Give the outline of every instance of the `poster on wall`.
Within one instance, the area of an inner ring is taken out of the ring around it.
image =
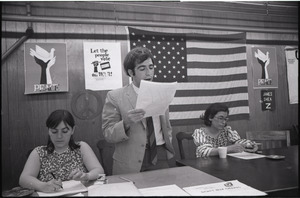
[[[252,50],[252,62],[253,82],[254,80],[253,85],[254,89],[267,88],[278,88],[278,74],[277,65],[276,48],[274,47],[254,47],[253,45]]]
[[[275,110],[275,90],[261,90],[261,103],[262,111],[266,111],[267,110],[271,111]]]
[[[84,57],[85,79],[85,88],[89,90],[110,90],[122,87],[122,71],[121,56],[121,52],[120,43],[98,42],[84,42]]]
[[[298,82],[299,84],[298,78],[299,72],[298,74],[299,61],[298,63],[299,56],[299,52],[298,48],[292,47],[286,47],[285,50],[286,59],[287,67],[287,76],[288,82],[289,100],[290,104],[298,104]]]
[[[24,48],[25,72],[25,94],[36,94],[58,92],[68,92],[68,70],[66,57],[66,43],[25,43]]]

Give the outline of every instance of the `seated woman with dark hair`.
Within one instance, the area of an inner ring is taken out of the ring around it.
[[[232,130],[230,126],[227,126],[229,111],[228,107],[226,105],[218,103],[214,103],[207,108],[203,116],[200,117],[204,120],[205,127],[201,127],[195,130],[193,134],[194,142],[197,146],[196,151],[196,157],[202,157],[218,155],[218,147],[222,147],[227,146],[227,152],[230,153],[243,152],[241,151],[253,152],[257,151],[258,147],[256,143],[252,141],[244,139],[241,139],[240,135],[234,130]]]
[[[90,146],[86,143],[82,141],[78,142],[74,141],[73,136],[75,129],[75,122],[71,113],[66,110],[56,110],[50,114],[46,122],[46,125],[48,129],[48,144],[45,146],[37,146],[30,154],[24,167],[23,171],[20,176],[19,181],[20,186],[42,192],[53,192],[61,189],[62,181],[71,180],[85,181],[97,179],[104,171],[96,156]]]

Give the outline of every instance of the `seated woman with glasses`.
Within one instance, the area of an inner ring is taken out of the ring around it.
[[[227,106],[223,104],[219,103],[214,103],[209,106],[206,110],[204,114],[200,118],[204,120],[205,127],[201,127],[195,130],[193,134],[194,142],[197,146],[196,153],[196,157],[202,157],[218,155],[218,147],[222,147],[227,146],[227,152],[230,153],[243,152],[241,151],[253,152],[257,151],[258,147],[256,143],[250,140],[242,139],[236,131],[231,129],[231,127],[227,125],[229,110]]]

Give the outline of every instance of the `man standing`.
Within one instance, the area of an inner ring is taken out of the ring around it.
[[[130,51],[125,58],[124,63],[124,69],[128,76],[132,77],[132,83],[122,88],[108,92],[102,114],[102,128],[105,140],[111,143],[115,143],[115,151],[113,155],[113,174],[118,174],[129,173],[166,168],[171,167],[175,165],[174,154],[174,149],[172,145],[172,130],[169,119],[169,111],[167,110],[164,115],[144,118],[145,111],[142,109],[135,109],[139,89],[141,80],[145,80],[152,81],[154,74],[154,63],[153,56],[148,48],[137,47]]]

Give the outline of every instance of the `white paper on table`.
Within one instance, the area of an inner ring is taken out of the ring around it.
[[[145,196],[190,196],[189,194],[179,187],[177,185],[173,184],[174,185],[168,185],[155,187],[145,188],[138,189],[144,197]]]
[[[131,182],[125,182],[121,183],[113,183],[109,184],[93,185],[88,187],[88,196],[141,196],[141,194],[135,185]]]
[[[262,196],[267,195],[266,193],[253,188],[242,183],[237,180],[231,180],[233,181],[228,181],[209,184],[187,187],[183,188],[186,192],[193,196]]]
[[[259,154],[253,153],[245,152],[242,152],[238,153],[231,153],[226,155],[242,159],[254,159],[266,157],[267,156]]]
[[[140,86],[136,105],[136,109],[144,109],[146,113],[144,117],[147,117],[160,115],[164,115],[165,112],[174,98],[177,87],[177,82],[168,83],[164,83],[154,82],[142,80]]]
[[[55,192],[48,193],[42,192],[38,192],[36,193],[40,196],[52,197],[53,196],[58,196],[70,194],[73,194],[87,191],[88,189],[79,181],[71,180],[69,181],[64,181],[62,182],[63,188],[62,190]]]

